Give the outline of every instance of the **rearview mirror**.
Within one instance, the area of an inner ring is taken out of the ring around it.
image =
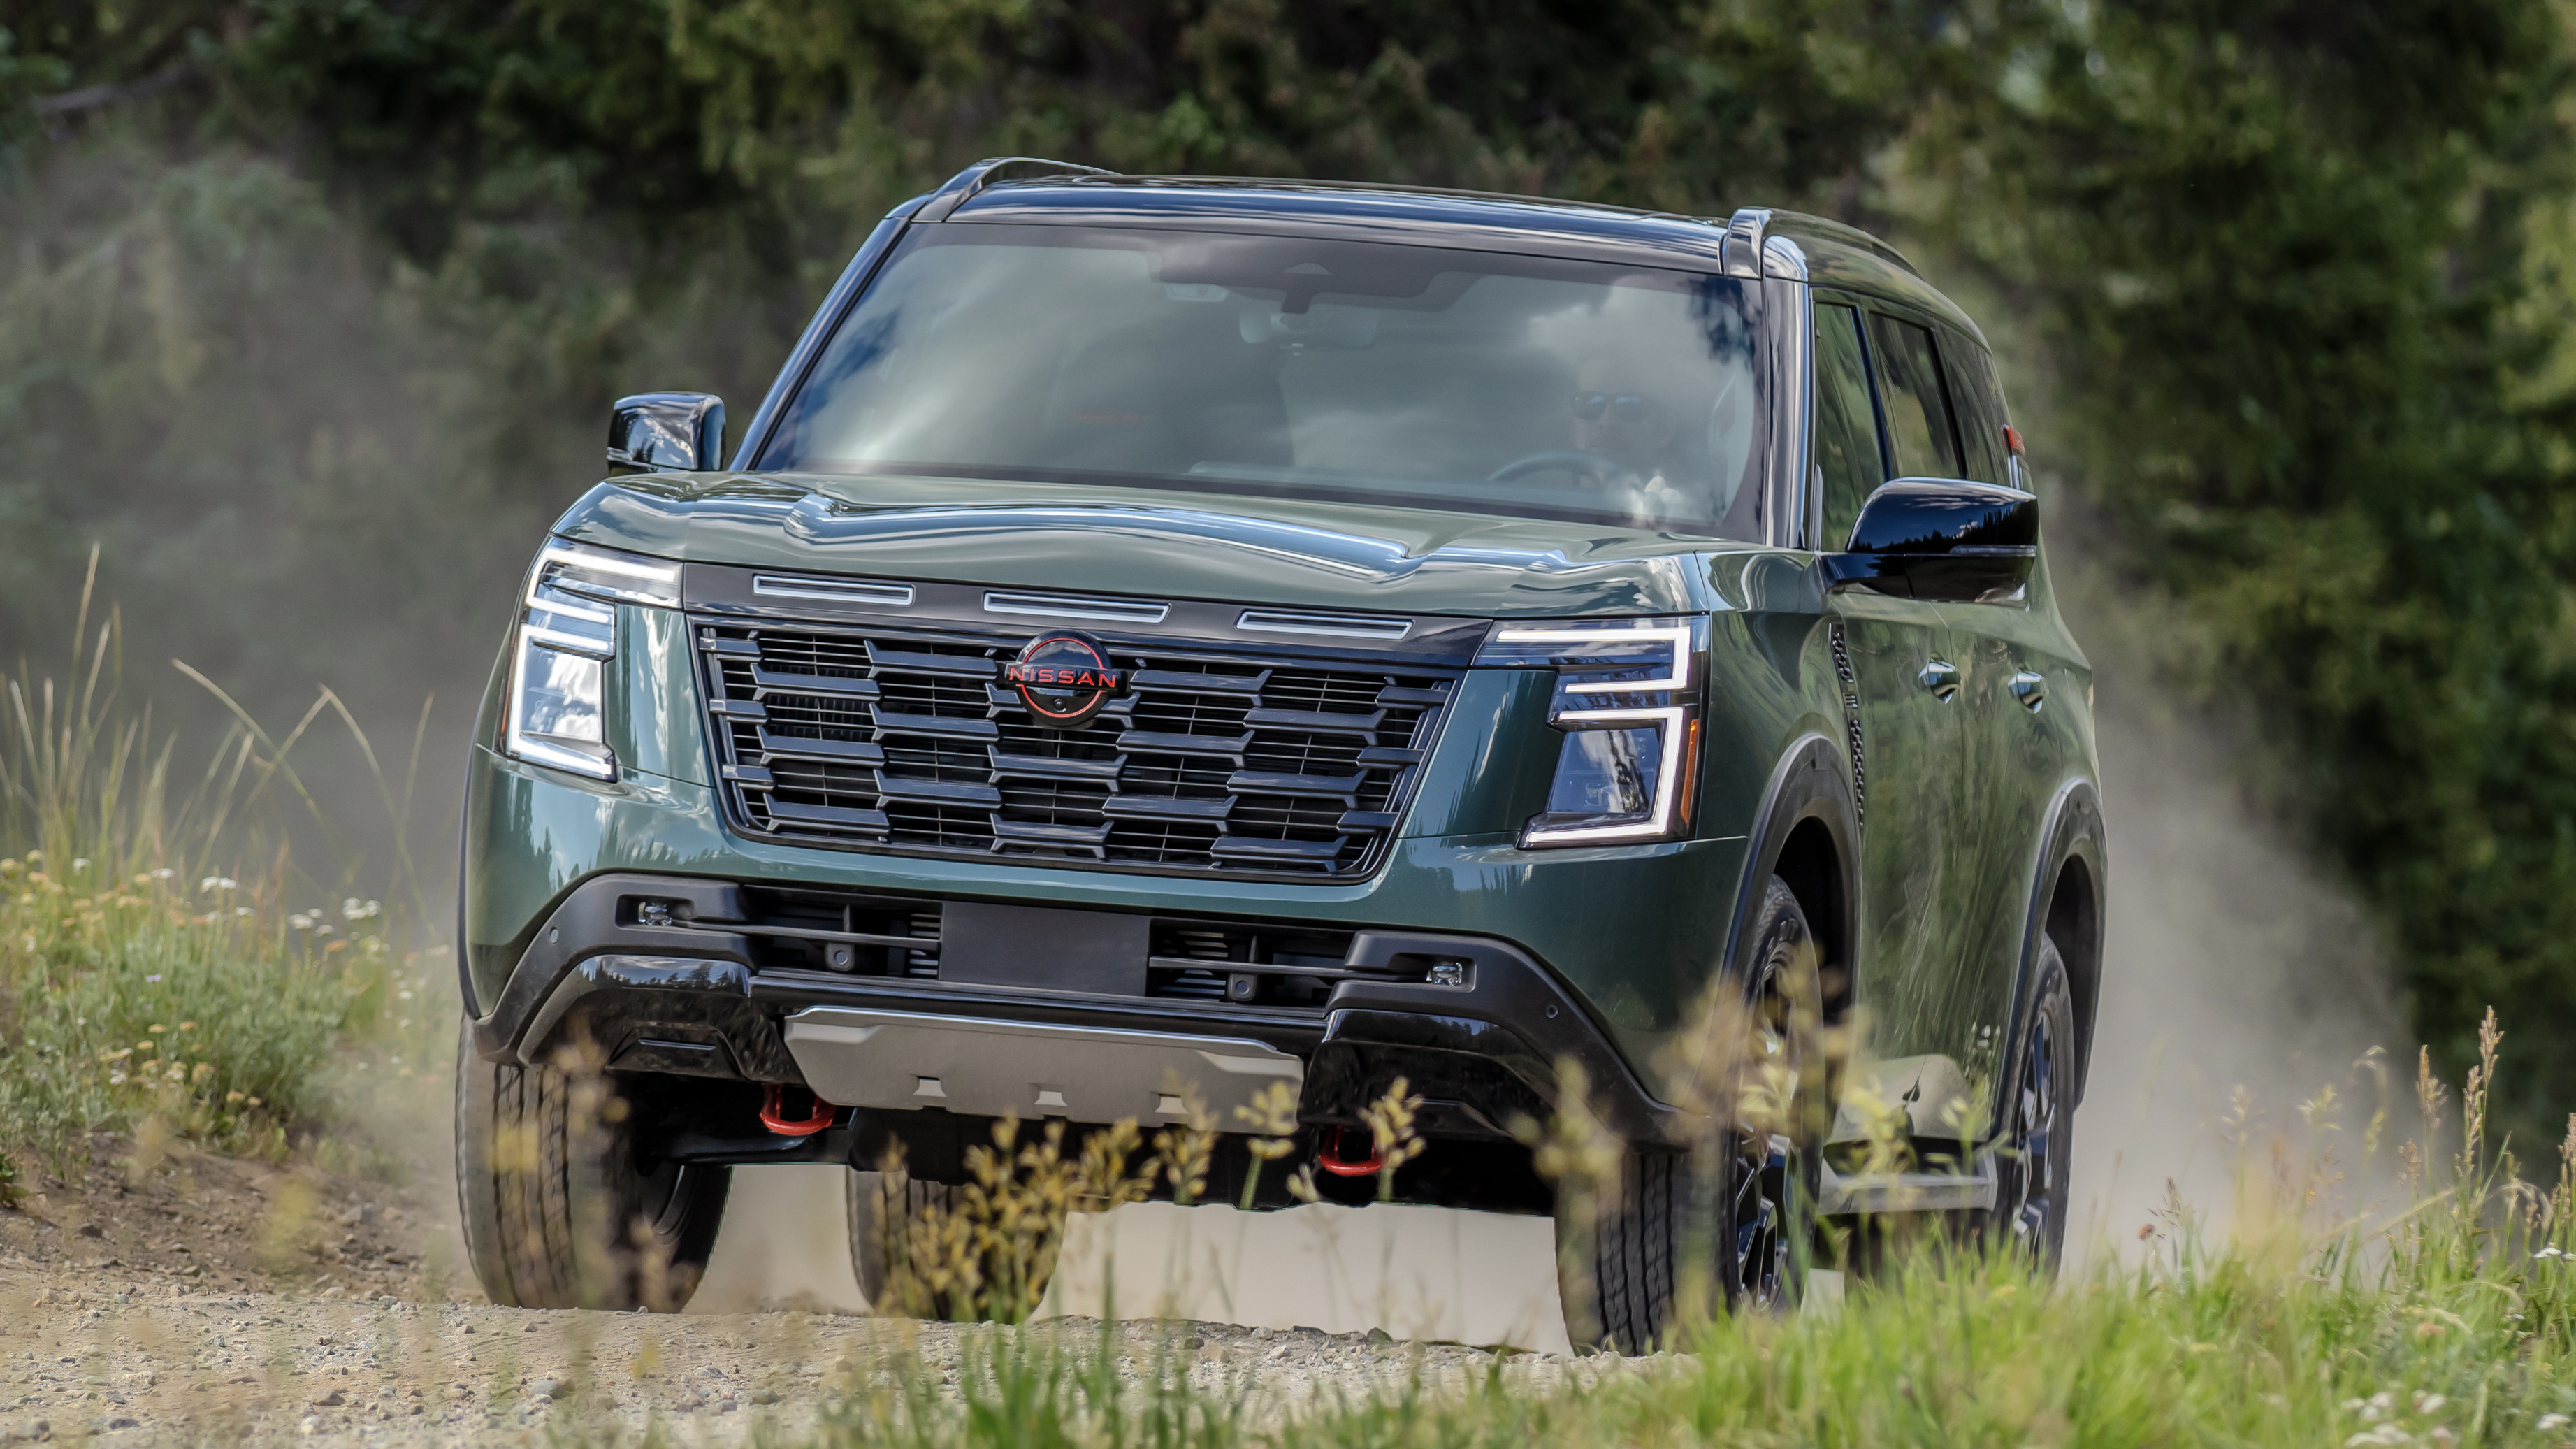
[[[1844,552],[1819,556],[1829,589],[1852,585],[1892,596],[1951,602],[2009,602],[2018,598],[2028,582],[2037,554],[2038,514],[2036,497],[2016,489],[1968,480],[1903,478],[1881,485],[1865,503]]]
[[[713,471],[721,468],[725,412],[721,398],[705,393],[669,392],[634,395],[619,399],[613,406],[606,451],[607,461],[615,472],[686,471]]]

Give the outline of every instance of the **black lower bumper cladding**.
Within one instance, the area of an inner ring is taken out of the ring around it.
[[[1143,920],[1127,912],[1049,911],[1047,945],[1016,967],[985,954],[950,978],[938,944],[990,936],[979,914],[1030,908],[800,892],[790,901],[762,887],[682,877],[611,873],[572,889],[533,933],[491,1014],[474,1024],[476,1045],[490,1060],[544,1061],[574,1042],[586,1042],[610,1071],[638,1078],[628,1094],[656,1122],[655,1155],[710,1162],[846,1161],[866,1167],[900,1144],[913,1172],[930,1180],[962,1180],[966,1150],[990,1139],[993,1119],[940,1109],[850,1111],[830,1130],[789,1138],[762,1129],[756,1114],[765,1087],[807,1088],[785,1025],[799,1013],[981,1023],[1012,1032],[1052,1029],[1236,1039],[1303,1063],[1298,1115],[1305,1134],[1362,1126],[1362,1112],[1401,1079],[1422,1099],[1416,1128],[1441,1148],[1407,1169],[1417,1197],[1478,1198],[1474,1185],[1430,1179],[1483,1176],[1513,1206],[1526,1196],[1527,1153],[1513,1141],[1514,1124],[1552,1111],[1559,1059],[1580,1063],[1604,1122],[1632,1142],[1676,1140],[1673,1111],[1649,1093],[1574,995],[1537,961],[1509,943],[1478,937],[1368,929],[1320,933],[1311,923]],[[1245,1166],[1240,1137],[1221,1142],[1212,1195]],[[1068,952],[1084,963],[1082,991],[1063,990],[1050,959]],[[1199,957],[1156,955],[1178,941]]]

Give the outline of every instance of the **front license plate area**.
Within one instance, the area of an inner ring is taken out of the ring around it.
[[[951,901],[944,905],[939,958],[939,980],[958,984],[1135,997],[1146,995],[1151,920],[1143,915]]]

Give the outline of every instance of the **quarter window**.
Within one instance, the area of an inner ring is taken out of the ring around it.
[[[1954,335],[1945,334],[1942,356],[1949,394],[1957,402],[1966,466],[1962,476],[1984,482],[2018,486],[2011,473],[2004,432],[2008,417],[1992,360],[1982,349],[1967,345]]]
[[[1822,482],[1825,528],[1817,546],[1828,550],[1844,547],[1866,498],[1887,478],[1873,409],[1858,310],[1848,306],[1820,304],[1815,307],[1816,330],[1815,370],[1818,413],[1816,424],[1816,461]]]
[[[1927,328],[1881,314],[1871,314],[1871,337],[1879,371],[1880,394],[1898,476],[1964,477],[1952,411],[1945,396],[1933,337]]]

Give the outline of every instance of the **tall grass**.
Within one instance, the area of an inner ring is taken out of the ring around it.
[[[326,692],[291,732],[274,738],[241,713],[193,778],[175,775],[176,741],[154,734],[149,709],[129,709],[119,697],[121,624],[113,611],[92,630],[91,587],[84,584],[70,666],[61,679],[22,666],[0,683],[0,1154],[36,1152],[67,1162],[85,1133],[155,1130],[229,1150],[284,1154],[299,1130],[325,1120],[324,1085],[362,1040],[398,1071],[434,1072],[435,1054],[399,1044],[433,1036],[423,961],[405,947],[412,910],[390,912],[341,874],[327,882],[295,868],[287,822],[299,815],[337,856],[338,835],[291,765],[292,749],[336,699]],[[420,899],[405,868],[392,877]],[[364,734],[339,710],[363,750]]]

